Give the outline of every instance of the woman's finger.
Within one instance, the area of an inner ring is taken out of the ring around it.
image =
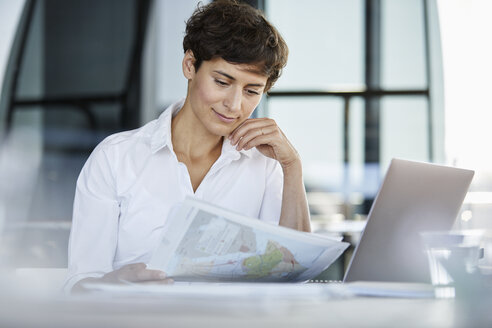
[[[231,144],[234,145],[250,130],[268,126],[276,126],[276,124],[274,120],[270,119],[248,119],[242,124],[233,131],[229,137],[231,141]]]
[[[245,145],[249,143],[252,139],[265,135],[268,135],[273,133],[278,129],[276,125],[274,126],[270,125],[268,126],[264,126],[252,129],[249,130],[239,141],[236,148],[238,150],[245,149]]]
[[[273,147],[274,147],[275,142],[275,138],[279,135],[275,132],[259,136],[250,140],[249,142],[244,145],[244,149],[246,150],[263,145],[269,145]]]
[[[167,278],[167,275],[163,272],[159,270],[154,270],[144,269],[142,270],[127,272],[127,277],[123,277],[123,279],[130,281],[149,281],[162,280]]]
[[[146,269],[146,264],[142,263],[134,263],[136,264],[131,264],[124,266],[118,270],[115,271],[110,275],[118,281],[124,280],[134,282],[142,281],[161,280],[166,279],[167,275],[163,271]]]
[[[142,270],[146,268],[146,264],[144,263],[134,263],[126,265],[119,269],[123,271],[124,270],[137,271]]]

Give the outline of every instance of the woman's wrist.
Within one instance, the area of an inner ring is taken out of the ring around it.
[[[299,157],[297,157],[297,158],[293,160],[286,163],[281,163],[282,171],[283,169],[284,176],[293,174],[302,176],[302,165],[301,161]]]

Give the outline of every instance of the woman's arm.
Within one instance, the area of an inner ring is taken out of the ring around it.
[[[69,243],[68,264],[68,273],[64,288],[65,290],[74,292],[83,290],[83,283],[88,282],[121,283],[125,281],[137,282],[148,281],[170,282],[162,271],[146,269],[146,265],[142,263],[129,264],[113,272],[113,263],[117,245],[120,208],[116,195],[116,187],[111,163],[118,163],[117,159],[113,157],[107,146],[102,142],[94,151],[84,166],[77,182],[73,214],[72,226]]]
[[[246,150],[256,147],[263,155],[277,160],[280,164],[282,168],[284,176],[280,225],[302,231],[310,232],[310,221],[309,212],[302,175],[302,166],[300,158],[297,152],[277,125],[274,120],[266,118],[248,119],[229,136],[232,145],[236,145],[237,150],[245,149]]]
[[[282,200],[281,215],[279,225],[295,229],[300,231],[311,232],[309,211],[302,174],[302,165],[300,159],[298,161],[294,162],[287,166],[282,166],[284,176]]]

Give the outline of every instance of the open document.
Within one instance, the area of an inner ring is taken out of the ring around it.
[[[195,199],[187,198],[179,209],[170,215],[166,224],[163,240],[154,254],[149,267],[162,270],[176,281],[246,282],[300,282],[309,280],[317,276],[337,259],[349,245],[337,239],[298,231],[266,223],[253,218],[249,218]]]

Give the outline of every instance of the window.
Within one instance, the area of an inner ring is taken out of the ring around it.
[[[349,0],[305,1],[266,0],[264,5],[267,16],[282,34],[290,48],[289,62],[280,81],[270,92],[264,107],[265,114],[276,119],[291,141],[297,148],[303,159],[306,188],[310,191],[322,191],[330,193],[341,193],[347,202],[356,194],[362,194],[369,202],[374,197],[391,158],[396,157],[414,160],[432,161],[443,159],[442,108],[433,98],[441,98],[440,89],[432,87],[443,82],[439,73],[431,80],[431,67],[441,65],[439,56],[429,57],[434,52],[440,54],[436,10],[434,1]]]

